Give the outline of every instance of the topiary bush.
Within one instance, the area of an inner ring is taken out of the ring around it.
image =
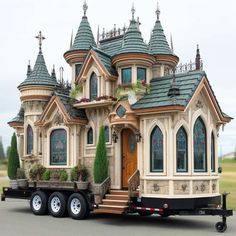
[[[49,170],[45,170],[45,171],[42,176],[42,179],[46,181],[49,181],[50,179],[51,171]]]
[[[107,153],[106,149],[105,136],[104,128],[102,125],[100,128],[99,134],[99,138],[98,143],[96,147],[96,153],[94,163],[93,174],[95,184],[96,183],[102,183],[108,176],[108,166]]]
[[[43,173],[44,173],[46,169],[43,165],[39,164],[34,164],[31,169],[30,168],[29,175],[31,180],[42,180]]]
[[[59,173],[59,180],[62,181],[67,181],[68,179],[68,172],[67,174],[66,170],[60,170]]]
[[[11,141],[11,146],[9,155],[8,166],[8,176],[10,180],[16,179],[17,169],[18,168],[20,168],[20,164],[19,157],[17,149],[17,141],[15,133],[14,132]]]

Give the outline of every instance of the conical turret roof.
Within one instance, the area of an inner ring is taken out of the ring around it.
[[[40,48],[36,61],[34,67],[32,71],[27,77],[18,87],[19,88],[23,86],[30,85],[46,85],[53,86],[57,85],[57,81],[49,75],[45,62],[44,57]]]

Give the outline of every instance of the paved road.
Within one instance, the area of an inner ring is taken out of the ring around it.
[[[31,213],[28,201],[20,200],[8,200],[5,202],[0,202],[0,235],[3,236],[52,236],[96,236],[140,236],[138,235],[147,236],[153,235],[157,236],[195,236],[222,235],[219,233],[217,233],[214,227],[215,223],[219,220],[219,217],[211,216],[183,217],[178,216],[166,218],[162,218],[158,216],[142,217],[135,215],[124,216],[100,214],[91,214],[90,219],[79,221],[73,220],[67,217],[63,218],[54,218],[48,215],[46,216],[36,216]],[[223,235],[228,236],[236,236],[236,216],[228,218],[228,230]]]

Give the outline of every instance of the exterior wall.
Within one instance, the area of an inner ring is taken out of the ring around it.
[[[143,115],[140,119],[140,129],[143,139],[138,145],[138,166],[141,175],[140,196],[147,197],[177,197],[179,198],[188,196],[189,197],[197,197],[217,195],[219,192],[219,185],[217,169],[218,163],[218,156],[215,157],[215,172],[211,172],[211,132],[213,131],[215,139],[215,153],[217,153],[217,127],[210,109],[202,94],[200,94],[193,102],[186,112],[155,114],[157,115]],[[194,156],[193,145],[193,128],[196,120],[200,115],[206,127],[207,141],[207,172],[199,173],[194,172],[193,161]],[[163,173],[150,172],[150,135],[156,124],[161,129],[163,136],[164,166]],[[178,129],[183,125],[187,133],[188,141],[188,173],[176,173],[176,136]]]

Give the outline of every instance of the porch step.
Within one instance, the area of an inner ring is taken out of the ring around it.
[[[105,199],[122,200],[127,200],[128,202],[128,195],[121,195],[117,194],[119,195],[111,194],[106,194],[105,197]]]
[[[101,209],[97,209],[93,211],[96,213],[109,213],[107,214],[111,213],[109,214],[115,214],[119,215],[123,214],[123,211],[115,210]]]
[[[103,199],[102,203],[105,205],[121,206],[128,206],[128,201],[126,200],[119,200],[107,199]]]
[[[115,195],[128,195],[128,191],[126,190],[110,190],[110,194]]]

